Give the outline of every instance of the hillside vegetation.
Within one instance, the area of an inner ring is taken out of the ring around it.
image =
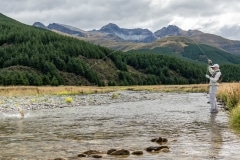
[[[60,35],[54,32],[26,25],[0,14],[0,85],[35,85],[39,86],[44,85],[96,85],[100,86],[129,85],[144,85],[167,84],[181,84],[204,83],[207,81],[204,77],[206,70],[206,64],[177,58],[172,56],[152,53],[125,52],[111,50],[107,48],[74,38],[68,36]],[[240,65],[227,64],[221,68],[229,75],[227,81],[240,81]]]
[[[154,53],[167,54],[177,56],[180,58],[182,57],[197,61],[207,62],[207,58],[211,59],[215,62],[219,63],[220,64],[229,63],[236,64],[240,64],[240,56],[231,54],[231,53],[225,51],[215,47],[197,42],[189,38],[179,36],[177,37],[166,37],[154,42],[147,44],[135,45],[131,51]]]

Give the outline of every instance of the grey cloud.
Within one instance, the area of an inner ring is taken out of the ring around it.
[[[239,25],[235,25],[233,26],[225,26],[220,29],[217,33],[218,35],[222,35],[223,37],[227,37],[233,40],[239,40],[240,34],[240,27]],[[235,38],[238,37],[238,39]]]
[[[85,30],[97,29],[109,23],[115,23],[121,27],[126,28],[147,28],[153,31],[155,31],[170,24],[172,24],[189,29],[197,29],[189,27],[199,27],[204,32],[209,32],[218,33],[224,36],[229,35],[237,29],[237,27],[230,27],[226,28],[226,26],[237,26],[238,22],[234,21],[227,21],[221,20],[221,18],[230,19],[226,16],[235,17],[235,19],[240,19],[240,14],[238,14],[240,9],[240,4],[238,0],[217,0],[219,1],[211,0],[180,0],[182,1],[176,0],[53,0],[42,0],[38,1],[34,0],[11,0],[1,1],[0,3],[0,12],[21,22],[31,25],[37,21],[43,22],[46,25],[53,22],[67,24]],[[240,39],[239,35],[235,33],[231,35],[236,39]],[[230,24],[223,24],[225,23],[232,23]]]

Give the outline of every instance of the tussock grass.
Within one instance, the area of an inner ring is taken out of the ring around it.
[[[240,83],[232,83],[228,84],[225,84],[221,85],[220,90],[219,88],[218,98],[225,103],[225,104],[228,110],[229,108],[230,114],[230,124],[235,130],[240,131]]]
[[[231,116],[230,120],[230,123],[231,127],[239,131],[240,131],[240,105],[238,105],[238,106],[232,109],[230,113],[230,118]]]
[[[235,107],[240,103],[240,83],[228,83],[226,84],[222,84],[219,89],[218,96],[217,94],[218,99],[219,99],[223,102],[224,102],[227,108],[227,109],[231,110]]]
[[[163,92],[206,92],[208,89],[207,84],[193,84],[191,85],[162,85],[140,86],[109,86],[105,87],[89,86],[59,86],[55,87],[51,86],[39,86],[41,87],[35,86],[8,86],[4,87],[4,86],[0,87],[0,96],[12,96],[33,95],[70,95],[89,94],[100,93],[104,93],[122,90],[126,90],[139,91],[146,90],[152,92],[156,91]]]
[[[12,96],[31,95],[74,95],[83,94],[102,93],[109,92],[114,90],[114,88],[109,88],[90,86],[59,86],[55,87],[51,86],[43,86],[39,87],[35,86],[11,86],[3,87],[4,86],[0,87],[0,96]]]

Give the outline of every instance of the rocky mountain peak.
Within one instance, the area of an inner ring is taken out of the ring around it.
[[[51,23],[53,24],[49,24],[47,27],[48,29],[55,30],[65,33],[72,35],[81,37],[85,37],[87,36],[84,32],[83,30],[78,29],[78,28],[67,25],[60,24],[56,23]]]
[[[101,28],[100,31],[107,32],[118,31],[120,29],[116,24],[110,23],[106,25]]]
[[[115,37],[117,37],[125,41],[142,42],[146,43],[151,42],[155,40],[157,40],[156,39],[151,31],[147,29],[138,28],[132,29],[121,28],[116,25],[117,24],[110,23],[109,24],[102,27],[99,31],[109,34],[110,34]]]
[[[169,25],[166,27],[163,28],[165,29],[173,32],[176,31],[182,30],[180,28],[174,25]]]
[[[183,30],[178,27],[174,25],[168,25],[170,26],[164,27],[161,29],[155,32],[154,31],[154,35],[160,38],[168,36],[180,36],[182,34]]]
[[[33,26],[46,29],[48,28],[42,23],[40,22],[35,22],[33,25]]]

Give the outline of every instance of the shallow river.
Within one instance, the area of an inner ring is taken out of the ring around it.
[[[159,98],[148,100],[144,100],[133,102],[108,103],[100,105],[89,105],[74,107],[34,110],[30,110],[26,111],[24,120],[12,114],[0,114],[0,159],[53,159],[58,157],[62,157],[67,159],[76,158],[78,154],[88,150],[97,150],[106,151],[112,148],[120,148],[127,149],[131,151],[140,150],[144,152],[142,156],[131,155],[121,158],[104,154],[102,159],[122,159],[131,160],[135,159],[142,160],[157,160],[161,159],[168,160],[183,159],[195,160],[210,159],[219,159],[234,160],[240,159],[240,136],[235,133],[229,128],[227,112],[221,110],[216,114],[209,114],[210,107],[207,103],[207,95],[203,93],[187,93],[183,94],[171,93],[159,93]],[[155,142],[151,142],[151,138],[156,138],[161,136],[169,139],[165,145],[169,146],[171,152],[163,153],[148,153],[144,149],[150,146],[159,146]],[[80,158],[83,159],[92,159],[90,158]]]

